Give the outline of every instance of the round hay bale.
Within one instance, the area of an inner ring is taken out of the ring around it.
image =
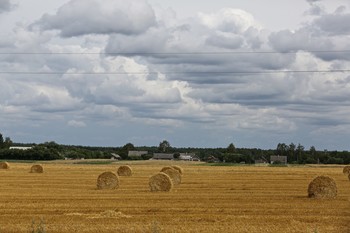
[[[115,173],[111,172],[104,172],[98,176],[97,183],[97,189],[117,189],[119,186],[119,179],[117,175]]]
[[[350,174],[350,166],[345,166],[343,169],[343,174],[347,174],[346,175]]]
[[[162,168],[160,172],[163,172],[168,169],[175,169],[171,166],[166,166]]]
[[[349,172],[348,176],[349,182],[350,180],[350,174]]]
[[[177,186],[181,184],[181,177],[182,179],[180,172],[177,170],[173,168],[169,168],[171,169],[166,169],[162,172],[168,175],[171,179],[174,186]]]
[[[132,169],[131,167],[127,165],[122,165],[124,166],[120,166],[117,171],[117,174],[120,176],[132,176]]]
[[[171,191],[173,187],[173,184],[171,178],[166,174],[162,172],[159,173],[154,175],[149,179],[149,181],[150,191],[153,192],[159,192],[157,191],[167,192]]]
[[[0,169],[9,169],[10,167],[8,162],[0,162]]]
[[[43,169],[42,165],[36,164],[38,165],[33,165],[31,168],[30,173],[43,173],[44,170]]]
[[[175,165],[171,167],[175,169],[181,174],[182,176],[183,174],[183,168],[179,166]]]
[[[335,198],[337,195],[337,187],[335,181],[331,178],[327,176],[319,176],[310,182],[310,183],[308,187],[308,197],[311,198],[324,199],[328,199]]]

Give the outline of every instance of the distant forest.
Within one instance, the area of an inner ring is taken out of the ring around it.
[[[286,156],[289,164],[350,164],[350,152],[346,151],[319,151],[313,146],[306,150],[301,144],[297,145],[293,143],[288,144],[280,143],[273,149],[243,148],[238,148],[232,143],[225,148],[193,148],[189,147],[183,148],[172,147],[169,142],[165,140],[159,143],[159,146],[134,146],[131,142],[119,147],[98,147],[86,146],[62,145],[52,141],[39,144],[29,143],[18,143],[14,142],[8,137],[4,138],[0,132],[0,160],[49,160],[72,159],[110,159],[113,154],[118,154],[124,160],[130,160],[139,159],[147,160],[153,157],[153,153],[172,153],[176,159],[180,153],[188,153],[195,154],[201,161],[212,162],[238,163],[253,164],[258,160],[268,162],[270,162],[270,156],[277,155]],[[137,157],[129,157],[128,152],[132,150],[147,151],[148,154]],[[26,150],[18,149],[10,149],[10,147],[32,147]]]

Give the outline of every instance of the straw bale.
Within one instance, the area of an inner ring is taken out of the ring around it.
[[[160,191],[167,192],[171,191],[173,187],[173,184],[171,178],[166,174],[162,172],[159,173],[154,175],[149,179],[150,192],[156,192]]]
[[[9,169],[10,167],[8,162],[0,162],[0,169]]]
[[[132,169],[131,167],[127,165],[122,165],[124,166],[120,166],[117,171],[117,174],[120,176],[132,176]]]
[[[328,199],[335,198],[337,195],[337,187],[335,182],[331,177],[325,176],[319,176],[317,177],[311,181],[308,187],[308,197],[311,198],[324,199]]]
[[[174,169],[178,170],[178,172],[182,175],[183,175],[183,171],[184,172],[182,167],[175,165],[171,167],[175,168]]]
[[[163,172],[168,175],[171,179],[173,184],[175,185],[173,186],[177,186],[181,184],[181,177],[182,179],[180,172],[177,170],[173,168],[169,168],[171,169],[165,169]]]
[[[97,189],[117,189],[119,186],[119,179],[117,175],[115,173],[111,172],[104,172],[98,176],[97,183]]]
[[[347,175],[350,174],[350,166],[345,166],[343,169],[343,173]]]
[[[43,173],[44,171],[42,165],[36,164],[37,165],[33,165],[31,168],[30,173]]]
[[[162,168],[160,172],[163,172],[168,169],[175,169],[171,166],[166,166]]]

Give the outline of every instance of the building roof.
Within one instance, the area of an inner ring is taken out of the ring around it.
[[[190,155],[180,155],[179,158],[181,160],[192,160],[192,156]]]
[[[148,154],[148,151],[129,151],[128,154],[128,156],[138,157],[142,157],[140,156],[144,155]]]
[[[111,153],[112,157],[113,157],[117,159],[121,159],[121,156],[115,153]]]
[[[271,163],[278,161],[279,162],[283,163],[287,163],[287,156],[281,156],[278,155],[274,156],[270,156],[270,159]]]
[[[16,146],[12,146],[14,147],[10,147],[9,149],[13,149],[24,150],[32,149],[32,147],[26,147]]]
[[[170,160],[174,159],[174,158],[173,154],[165,153],[154,153],[153,158],[154,159],[159,159]]]
[[[220,162],[220,160],[214,156],[209,156],[207,159],[208,162]]]

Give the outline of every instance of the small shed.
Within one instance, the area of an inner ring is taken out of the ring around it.
[[[270,163],[273,164],[279,163],[282,164],[287,164],[287,156],[281,156],[277,155],[275,156],[270,156]]]
[[[111,153],[111,159],[114,160],[121,160],[121,156],[115,153]]]

